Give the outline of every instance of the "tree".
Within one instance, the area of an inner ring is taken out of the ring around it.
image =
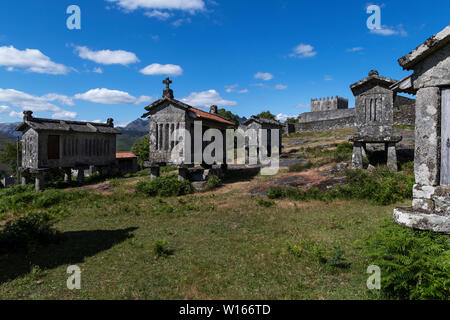
[[[0,154],[0,162],[6,164],[11,168],[13,172],[16,172],[17,168],[17,163],[18,161],[20,167],[22,160],[22,145],[23,144],[19,143],[19,153],[17,150],[17,144],[15,143],[13,144],[7,144],[3,153]],[[17,151],[19,154],[19,160],[17,161]]]
[[[297,118],[287,118],[286,123],[298,123],[299,121],[299,119]]]
[[[271,113],[270,111],[264,111],[257,115],[257,117],[265,119],[274,120],[276,120],[276,116]]]
[[[149,135],[146,135],[135,142],[132,148],[132,152],[136,154],[138,158],[138,165],[142,167],[145,161],[149,161],[149,152],[150,154],[149,147]]]
[[[227,110],[223,108],[219,109],[218,110],[218,114],[223,117],[233,122],[238,123],[239,123],[239,119],[240,119],[239,115],[235,114],[234,114],[230,111]]]

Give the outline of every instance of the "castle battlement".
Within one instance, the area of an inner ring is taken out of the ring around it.
[[[343,98],[338,96],[334,96],[336,97],[331,97],[315,99],[311,99],[311,112],[315,112],[326,111],[342,109],[348,109],[348,99]]]

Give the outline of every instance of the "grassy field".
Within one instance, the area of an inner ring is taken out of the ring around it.
[[[366,269],[371,264],[362,253],[362,243],[371,237],[385,221],[392,219],[393,206],[377,206],[365,201],[304,202],[287,200],[261,201],[261,197],[250,195],[249,190],[267,182],[270,178],[257,176],[249,179],[235,179],[214,191],[180,197],[162,198],[150,198],[134,193],[136,183],[149,177],[136,177],[110,180],[99,186],[92,186],[85,198],[62,203],[56,203],[45,210],[59,217],[56,227],[65,236],[63,241],[26,252],[15,252],[0,256],[0,299],[366,299],[375,298],[366,288]],[[81,268],[82,290],[69,291],[66,286],[67,267],[74,264]],[[327,137],[322,134],[301,135],[309,141],[302,147],[323,144]],[[1,225],[21,214],[20,210],[15,215],[7,213],[0,217]],[[154,245],[165,242],[163,249],[168,255],[157,255]],[[344,137],[349,131],[345,130],[336,135]],[[341,262],[333,265],[323,260]],[[300,138],[292,136],[287,141]],[[287,175],[286,169],[279,176]]]

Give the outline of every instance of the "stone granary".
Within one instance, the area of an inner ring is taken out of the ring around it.
[[[198,161],[199,155],[194,155],[194,136],[195,123],[199,124],[201,120],[202,135],[209,129],[217,129],[221,131],[223,138],[223,152],[224,158],[221,164],[225,166],[226,148],[226,128],[235,127],[234,123],[220,116],[217,112],[217,106],[212,106],[209,113],[190,106],[174,98],[173,90],[170,88],[171,80],[168,78],[162,82],[167,86],[163,91],[163,97],[145,108],[147,112],[141,117],[150,119],[150,154],[149,161],[143,165],[150,168],[152,178],[159,176],[160,172],[160,167],[170,165],[179,169],[179,180],[187,179],[188,173],[188,168],[192,167],[197,164],[205,167],[209,167],[202,161]],[[182,133],[177,142],[182,146],[176,156],[171,156],[176,143],[172,137],[175,130]],[[190,135],[190,141],[183,135],[186,130]],[[202,150],[207,146],[204,142]],[[193,152],[185,152],[189,150]]]
[[[390,87],[398,81],[396,81],[379,75],[377,71],[372,70],[366,78],[352,85],[351,89],[355,97],[355,134],[351,137],[350,141],[354,143],[352,162],[353,169],[363,169],[363,155],[366,149],[366,145],[370,143],[383,143],[387,152],[387,164],[389,169],[393,171],[397,171],[397,159],[396,144],[403,139],[399,136],[394,136],[393,131],[394,119],[393,121],[394,99],[394,94]]]
[[[267,156],[270,157],[272,153],[272,130],[279,130],[279,155],[282,151],[282,136],[284,128],[282,124],[278,121],[269,119],[260,118],[256,116],[252,116],[247,120],[243,124],[245,130],[254,129],[257,133],[258,141],[254,141],[256,149],[258,153],[258,159],[260,159],[259,155],[260,151],[260,146],[267,146]],[[245,142],[246,150],[246,164],[249,157],[249,153],[251,140]],[[259,139],[265,138],[261,133],[262,128],[263,129],[267,130],[266,139],[263,144]]]
[[[422,230],[430,230],[450,234],[450,26],[447,26],[444,30],[430,38],[410,53],[399,59],[399,63],[404,69],[415,71],[412,75],[397,83],[394,87],[396,91],[416,94],[415,157],[415,178],[416,184],[413,190],[413,199],[412,208],[397,208],[394,212],[394,220],[399,224]]]
[[[132,174],[136,173],[139,169],[138,163],[137,160],[137,156],[132,152],[122,151],[120,151],[116,153],[116,158],[118,170],[119,170],[120,174]]]
[[[82,182],[84,178],[84,170],[94,166],[100,169],[108,169],[115,165],[116,157],[116,135],[121,132],[114,128],[113,119],[108,119],[106,124],[48,119],[34,118],[31,111],[25,111],[23,123],[15,129],[22,132],[22,165],[21,169],[25,178],[28,173],[36,173],[35,187],[38,191],[45,187],[43,172],[53,168],[63,168],[65,172],[65,179],[70,180],[72,168],[78,171],[78,181]]]

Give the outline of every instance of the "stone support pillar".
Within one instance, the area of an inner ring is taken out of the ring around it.
[[[352,169],[356,170],[359,169],[363,169],[363,164],[362,147],[362,143],[358,142],[355,142],[354,145],[353,149],[352,162]]]
[[[151,167],[151,177],[150,175],[151,179],[152,180],[160,176],[160,167]]]

